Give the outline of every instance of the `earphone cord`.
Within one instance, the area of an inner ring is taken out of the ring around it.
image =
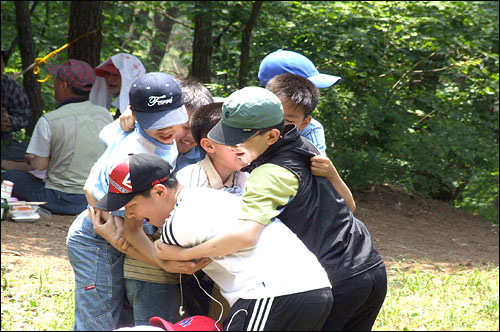
[[[219,304],[221,308],[221,312],[218,319],[215,323],[215,326],[218,331],[220,331],[217,324],[221,319],[223,315],[223,307],[222,303],[217,300],[205,291],[205,290],[201,285],[196,275],[197,274],[193,274],[198,284],[198,285],[208,297]],[[182,292],[181,293],[182,295]]]
[[[182,317],[184,314],[185,313],[183,307],[183,297],[182,280],[182,275],[183,274],[179,273],[179,284],[180,288],[181,302],[179,309],[179,315]]]

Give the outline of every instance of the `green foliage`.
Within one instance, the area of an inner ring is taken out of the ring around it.
[[[333,87],[321,90],[321,99],[314,116],[324,125],[328,147],[327,152],[350,188],[357,189],[372,184],[389,183],[400,186],[410,192],[451,202],[457,206],[482,215],[492,222],[496,222],[498,215],[498,160],[499,28],[499,2],[467,1],[410,1],[369,2],[339,1],[265,1],[252,33],[247,81],[249,85],[259,85],[257,74],[261,60],[269,53],[279,48],[297,51],[309,57],[321,72],[342,76],[342,82]],[[158,39],[152,19],[154,13],[161,13],[171,6],[181,9],[179,19],[192,27],[195,13],[211,14],[213,21],[212,83],[209,87],[215,96],[227,96],[237,88],[242,33],[252,10],[252,2],[240,1],[114,1],[104,2],[102,60],[118,52],[129,52],[141,58],[148,71],[157,70],[147,61],[150,45],[165,43]],[[38,55],[44,55],[66,42],[69,2],[60,1],[44,2],[37,5],[32,21]],[[161,67],[176,73],[187,74],[192,55],[193,30],[176,23]],[[15,35],[14,5],[12,1],[2,1],[2,47],[6,47]],[[52,83],[42,83],[45,111],[53,110]],[[9,62],[8,74],[20,70],[20,59],[17,50]],[[40,77],[45,75],[43,65]]]

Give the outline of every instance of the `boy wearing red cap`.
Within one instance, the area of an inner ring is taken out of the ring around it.
[[[62,65],[52,65],[47,68],[49,72],[55,76],[54,87],[54,97],[59,102],[58,109],[45,114],[38,120],[28,147],[25,159],[28,167],[38,170],[47,170],[47,177],[45,181],[31,174],[18,170],[11,170],[6,172],[3,178],[14,182],[13,194],[27,201],[48,201],[44,207],[54,213],[71,214],[78,214],[87,208],[87,201],[82,192],[86,178],[93,164],[105,150],[105,146],[98,138],[100,130],[112,121],[112,117],[105,108],[93,104],[88,101],[90,91],[95,81],[95,72],[86,62],[70,59]]]
[[[219,285],[223,295],[232,307],[224,323],[224,330],[296,330],[300,331],[319,330],[331,310],[332,300],[329,281],[325,271],[318,260],[292,232],[278,219],[263,229],[259,239],[253,247],[221,257],[212,257],[213,262],[202,269]],[[110,185],[108,193],[89,210],[92,221],[99,220],[102,211],[112,211],[125,206],[126,215],[132,215],[137,219],[146,219],[148,223],[163,228],[161,242],[189,248],[238,227],[238,218],[242,197],[223,191],[210,188],[184,188],[170,172],[171,165],[157,156],[148,154],[130,155],[113,168],[110,174]],[[138,249],[161,262],[161,258],[155,255],[154,246],[149,240],[137,242]],[[136,232],[130,235],[140,237],[141,232]]]

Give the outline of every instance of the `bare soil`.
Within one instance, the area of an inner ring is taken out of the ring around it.
[[[375,186],[368,190],[353,193],[357,204],[356,216],[366,224],[372,235],[375,245],[389,266],[394,262],[401,262],[423,270],[437,270],[442,272],[460,268],[472,268],[487,264],[499,265],[499,228],[488,224],[479,217],[457,209],[444,202],[417,197],[390,186]],[[49,268],[54,272],[73,277],[73,273],[66,254],[65,240],[69,227],[76,216],[60,215],[53,215],[51,219],[44,218],[34,223],[20,223],[5,221],[1,222],[1,250],[2,270],[7,266],[12,270],[21,269],[27,274]]]

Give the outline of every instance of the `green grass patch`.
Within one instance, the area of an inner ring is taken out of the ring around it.
[[[473,269],[458,269],[450,272],[443,269],[428,271],[420,271],[417,264],[412,264],[407,269],[408,264],[400,263],[392,263],[388,269],[388,291],[385,302],[374,326],[373,330],[494,330],[498,329],[499,305],[499,268],[491,265]],[[27,272],[21,268],[11,270],[11,266],[2,266],[2,277],[1,327],[3,331],[26,330],[73,330],[74,295],[72,274],[68,276],[53,272],[49,269],[41,271]]]
[[[475,330],[480,331],[497,330],[499,313],[499,268],[494,266],[486,266],[474,269],[459,269],[451,272],[430,271],[421,271],[417,268],[407,269],[397,263],[388,268],[388,290],[385,302],[374,326],[373,330],[445,330],[452,331]]]
[[[10,265],[6,266],[2,265],[1,280],[2,293],[1,294],[1,327],[2,331],[15,331],[28,330],[51,331],[67,331],[73,329],[74,320],[73,316],[74,308],[74,301],[73,280],[71,275],[65,277],[62,281],[60,273],[57,276],[48,269],[43,271],[34,271],[27,273],[21,269],[12,270]]]

